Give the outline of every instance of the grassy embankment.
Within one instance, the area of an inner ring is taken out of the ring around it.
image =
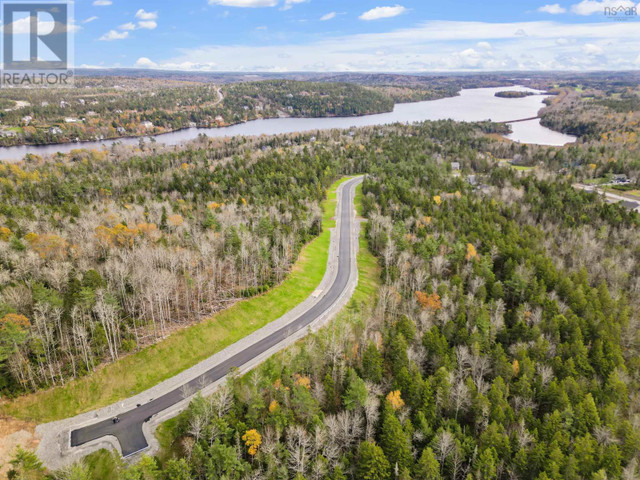
[[[380,284],[380,270],[377,260],[368,249],[363,230],[361,232],[359,242],[359,250],[357,258],[358,270],[358,284],[350,301],[346,307],[340,311],[332,323],[345,322],[365,305],[373,305],[376,300],[377,291]],[[86,457],[86,462],[94,478],[100,478],[104,480],[119,480],[118,471],[124,463],[116,454],[106,450],[101,450]],[[173,442],[175,438],[174,429],[177,421],[177,417],[165,422],[159,426],[156,435],[162,447],[158,458],[162,464],[174,455]],[[361,215],[362,206],[361,202],[362,196],[360,184],[357,190],[355,201],[358,214]],[[285,353],[280,352],[258,368],[268,368],[268,362],[272,361],[279,362],[279,357]],[[298,344],[306,340],[301,339]]]
[[[91,375],[76,380],[62,386],[20,397],[1,406],[0,413],[21,419],[43,423],[65,418],[105,406],[143,391],[172,376],[194,365],[281,316],[311,294],[320,282],[326,269],[330,236],[329,228],[335,226],[336,189],[346,178],[333,183],[327,194],[327,198],[323,203],[323,232],[303,249],[291,272],[281,284],[262,295],[240,302],[200,323],[177,332],[160,342],[103,367]]]

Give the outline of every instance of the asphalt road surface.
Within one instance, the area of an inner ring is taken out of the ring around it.
[[[339,203],[341,223],[337,276],[322,298],[308,310],[277,331],[261,339],[249,347],[225,360],[187,383],[143,405],[120,414],[118,423],[114,423],[112,419],[105,420],[71,431],[71,446],[75,447],[108,435],[115,436],[119,441],[123,456],[129,456],[147,448],[148,444],[143,434],[142,425],[154,415],[183,400],[186,392],[195,392],[227,375],[232,368],[241,366],[281,342],[294,333],[306,327],[332,307],[347,287],[351,271],[351,259],[355,253],[352,248],[352,218],[351,213],[354,207],[353,201],[355,188],[361,179],[357,178],[345,182]]]

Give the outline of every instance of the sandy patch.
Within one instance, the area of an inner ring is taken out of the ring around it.
[[[37,447],[39,440],[35,434],[35,425],[37,424],[18,420],[8,417],[0,417],[0,479],[6,479],[10,465],[9,463],[17,447],[19,446],[25,449],[33,450]]]

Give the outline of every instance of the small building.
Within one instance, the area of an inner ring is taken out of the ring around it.
[[[27,125],[33,120],[33,117],[29,115],[22,117],[21,122]]]
[[[148,121],[144,121],[140,124],[142,128],[148,129],[152,129],[154,126],[152,122]]]
[[[12,137],[16,136],[16,132],[12,130],[6,130],[2,129],[4,130],[0,130],[0,137]]]
[[[456,161],[457,162],[451,162],[451,167],[453,171],[459,171],[460,169],[460,163]]]
[[[120,126],[116,128],[116,130],[117,134],[121,135],[125,135],[127,133],[125,128],[121,126]]]
[[[62,100],[61,100],[59,104],[60,108],[65,108],[69,105],[68,104],[66,101]]]
[[[615,174],[613,175],[612,176],[612,182],[615,183],[621,184],[622,183],[629,183],[629,180],[626,174]]]
[[[66,122],[64,123],[78,123],[80,120],[74,117],[65,117],[64,121]]]
[[[473,186],[477,185],[477,180],[476,175],[468,175],[467,180],[469,184]]]
[[[521,166],[525,166],[525,162],[526,163],[524,158],[523,155],[519,154],[515,154],[513,157],[513,158],[510,163],[512,164],[510,165]]]
[[[189,122],[188,125],[189,128],[195,128],[197,127],[197,123],[195,122]]]
[[[54,126],[49,129],[49,133],[53,135],[58,135],[62,134],[62,129]]]

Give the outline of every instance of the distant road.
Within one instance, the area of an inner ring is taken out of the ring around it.
[[[623,204],[626,208],[640,212],[640,199],[636,200],[627,196],[624,196],[605,191],[591,185],[575,184],[574,187],[583,190],[590,192],[594,192],[604,196],[611,203],[618,203],[623,202]]]
[[[504,124],[513,123],[523,122],[537,119],[542,118],[539,116],[535,116],[526,118],[511,120],[507,121],[497,122],[495,123],[500,123]]]
[[[277,330],[265,336],[239,352],[220,362],[201,375],[153,400],[117,415],[119,420],[116,424],[111,418],[71,430],[70,447],[77,447],[106,436],[115,436],[121,447],[123,456],[129,456],[146,449],[149,445],[148,440],[143,433],[143,424],[159,413],[182,401],[185,397],[185,392],[193,393],[225,377],[233,367],[241,367],[311,324],[333,308],[349,287],[349,282],[352,277],[353,260],[356,254],[352,241],[357,225],[354,216],[354,198],[356,186],[362,181],[362,176],[345,182],[338,198],[338,209],[340,233],[337,258],[328,258],[328,270],[332,264],[337,265],[337,272],[332,284],[324,292],[317,302],[308,309]]]

